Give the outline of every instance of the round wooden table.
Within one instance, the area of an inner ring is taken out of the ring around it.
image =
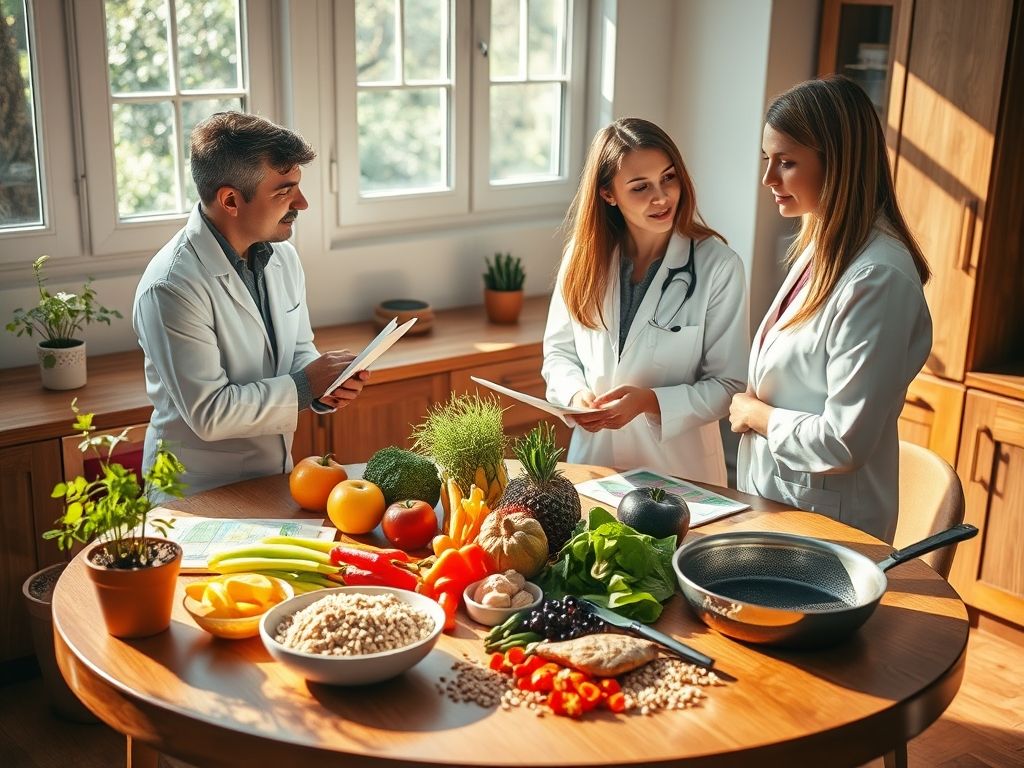
[[[889,571],[889,589],[867,623],[843,644],[826,650],[795,652],[746,645],[717,634],[696,620],[678,594],[669,601],[657,626],[715,659],[728,684],[708,689],[703,705],[684,711],[616,715],[597,710],[578,720],[453,703],[437,692],[438,679],[452,675],[452,663],[466,656],[483,661],[482,629],[462,613],[455,634],[444,636],[425,660],[398,679],[365,688],[337,688],[311,683],[273,662],[259,640],[221,641],[200,630],[178,603],[169,631],[147,639],[126,641],[108,636],[80,555],[63,573],[53,599],[56,649],[61,669],[76,693],[102,720],[129,737],[129,754],[153,756],[153,749],[202,766],[311,766],[420,765],[493,766],[668,765],[688,766],[857,765],[894,749],[925,729],[944,712],[960,686],[968,633],[967,610],[952,588],[920,560]],[[892,550],[867,535],[829,519],[723,489],[715,490],[750,503],[752,509],[703,526],[687,537],[725,530],[779,530],[811,535],[846,544],[878,561]],[[280,475],[214,490],[170,505],[183,512],[218,517],[308,517],[290,500],[286,478]],[[610,473],[601,467],[567,466],[567,474],[576,482]]]

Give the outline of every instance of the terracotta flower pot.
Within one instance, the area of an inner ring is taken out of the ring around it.
[[[523,290],[513,291],[501,291],[485,289],[485,306],[489,320],[493,323],[500,324],[512,324],[517,322],[524,300],[524,294]]]
[[[134,569],[117,569],[98,564],[95,559],[108,545],[103,542],[94,543],[87,551],[84,557],[90,577],[96,589],[108,633],[113,636],[123,638],[140,638],[160,633],[168,628],[173,608],[176,584],[182,558],[182,549],[177,543],[154,537],[146,537],[149,546],[166,547],[173,553],[173,558],[153,566]]]
[[[64,390],[80,388],[87,383],[86,345],[84,341],[69,347],[59,347],[47,346],[47,341],[37,343],[37,354],[43,388],[54,390]]]

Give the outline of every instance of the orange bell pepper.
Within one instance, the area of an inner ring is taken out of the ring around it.
[[[445,621],[443,629],[446,633],[454,630],[456,626],[456,613],[458,608],[460,596],[451,592],[443,592],[439,594],[437,599],[445,614]]]

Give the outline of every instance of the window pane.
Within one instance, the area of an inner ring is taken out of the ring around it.
[[[42,224],[41,194],[34,107],[34,96],[25,7],[24,2],[8,2],[0,3],[0,117],[0,227]]]
[[[564,74],[564,49],[566,14],[565,0],[529,0],[528,54],[530,78],[557,76]]]
[[[166,3],[152,0],[107,0],[105,4],[109,70],[111,92],[117,94],[161,91],[168,91],[170,87],[170,76],[167,37],[168,9]]]
[[[538,83],[534,84],[492,84],[490,91],[490,177],[492,181],[533,180],[558,177],[560,173],[560,144],[562,95],[560,83]]]
[[[397,3],[401,0],[355,0],[357,82],[361,83],[374,82],[398,82],[396,30],[397,22]]]
[[[357,101],[359,133],[360,192],[403,191],[447,188],[447,118],[446,91],[442,88],[418,88],[401,90],[376,89],[359,91]]]
[[[403,18],[405,51],[404,56],[405,75],[406,81],[425,80],[438,80],[447,78],[448,25],[448,0],[405,0]]]
[[[241,98],[228,98],[226,99],[206,99],[190,100],[182,102],[182,145],[180,149],[181,155],[185,160],[184,178],[186,207],[190,209],[199,199],[190,169],[190,159],[189,144],[192,131],[197,123],[217,112],[231,110],[242,111]]]
[[[178,212],[178,182],[175,167],[176,157],[173,124],[173,110],[170,102],[153,104],[115,103],[113,109],[114,146],[119,214],[124,217]]]
[[[520,77],[519,57],[520,53],[520,0],[491,0],[491,31],[488,55],[491,79],[513,78]]]
[[[239,87],[240,58],[238,45],[239,9],[237,0],[176,0],[177,47],[179,60],[180,90],[235,88]]]

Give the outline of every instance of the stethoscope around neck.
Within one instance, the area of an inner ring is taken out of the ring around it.
[[[650,325],[658,329],[675,333],[680,331],[683,326],[658,323],[658,313],[663,299],[669,286],[679,274],[689,275],[686,289],[681,302],[674,312],[669,316],[668,322],[678,315],[686,301],[693,295],[696,283],[696,274],[694,261],[695,247],[694,241],[691,237],[689,247],[689,258],[683,266],[669,269],[660,289],[660,294],[652,318],[648,321]]]

